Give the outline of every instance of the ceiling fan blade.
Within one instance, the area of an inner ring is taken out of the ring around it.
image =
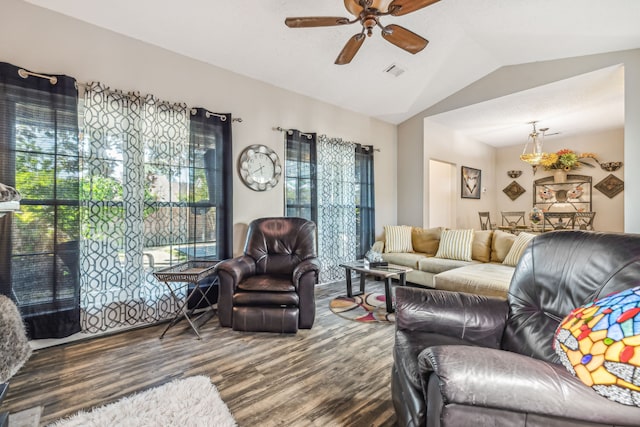
[[[392,16],[399,16],[407,14],[428,6],[435,3],[440,0],[394,0],[389,4],[388,10]]]
[[[391,43],[413,54],[422,51],[427,45],[429,41],[405,28],[394,24],[392,24],[385,27],[382,32],[382,36]]]
[[[353,58],[356,54],[364,42],[365,36],[363,33],[358,33],[350,38],[348,42],[347,42],[338,56],[334,64],[340,65],[344,65],[350,63]]]
[[[290,17],[285,19],[285,23],[288,27],[293,28],[316,27],[332,26],[343,25],[352,23],[348,18],[340,17]]]

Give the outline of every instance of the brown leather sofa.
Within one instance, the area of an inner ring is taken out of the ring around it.
[[[636,286],[640,277],[640,235],[599,233],[579,231],[548,232],[533,239],[517,265],[506,301],[497,298],[463,293],[413,288],[396,288],[397,315],[392,374],[392,398],[400,426],[636,426],[640,425],[640,408],[617,403],[599,395],[570,374],[561,364],[552,347],[554,334],[561,320],[573,309],[608,294]]]
[[[262,218],[250,222],[243,255],[220,263],[217,267],[219,282],[218,314],[221,326],[229,327],[241,331],[295,333],[299,328],[311,329],[315,318],[315,300],[314,289],[320,270],[320,266],[316,253],[316,227],[314,223],[302,218]]]

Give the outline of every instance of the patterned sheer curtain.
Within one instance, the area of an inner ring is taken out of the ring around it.
[[[162,283],[158,282],[152,274],[154,267],[166,266],[188,258],[190,209],[189,204],[190,173],[189,166],[189,111],[185,105],[160,102],[152,96],[142,97],[137,94],[111,90],[100,83],[92,83],[86,88],[83,107],[84,133],[82,145],[81,194],[81,227],[80,260],[82,327],[86,332],[98,332],[112,328],[151,322],[167,318],[175,311],[177,302],[172,299]]]
[[[340,263],[356,259],[357,234],[356,225],[356,189],[354,144],[322,135],[318,139],[317,163],[318,207],[318,242],[319,256],[322,266],[320,277],[320,282],[328,282],[343,279],[344,271],[339,267]]]
[[[77,109],[78,93],[75,79],[60,74],[48,79],[26,74],[24,69],[5,63],[0,63],[0,183],[15,187],[22,195],[20,213],[0,216],[0,292],[13,300],[20,309],[30,339],[57,338],[66,337],[80,330],[79,291],[77,268],[77,258],[79,230],[78,181],[78,122]]]

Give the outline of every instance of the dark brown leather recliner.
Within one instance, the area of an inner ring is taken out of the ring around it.
[[[311,329],[315,318],[315,297],[314,290],[320,270],[320,266],[316,251],[316,227],[314,223],[302,218],[260,218],[249,223],[244,251],[244,255],[222,262],[217,266],[219,285],[218,314],[221,326],[229,327],[241,331],[295,333],[299,329]]]
[[[400,426],[640,426],[640,408],[617,403],[599,395],[570,374],[561,364],[552,347],[554,334],[560,322],[572,309],[611,293],[637,286],[640,278],[640,235],[585,232],[581,231],[557,231],[543,234],[534,238],[517,265],[506,301],[495,298],[455,292],[400,287],[396,289],[396,331],[392,372],[392,398]]]

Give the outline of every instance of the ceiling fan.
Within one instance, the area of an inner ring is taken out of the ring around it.
[[[391,43],[413,54],[419,52],[425,48],[428,43],[426,39],[401,26],[393,24],[384,26],[380,23],[379,18],[386,15],[399,16],[404,15],[426,7],[440,0],[344,0],[345,7],[356,18],[352,19],[341,17],[286,17],[285,24],[291,28],[319,27],[345,25],[361,22],[362,31],[350,38],[336,59],[335,64],[342,65],[350,63],[364,42],[365,34],[371,37],[373,28],[377,26],[381,28],[382,37]]]

